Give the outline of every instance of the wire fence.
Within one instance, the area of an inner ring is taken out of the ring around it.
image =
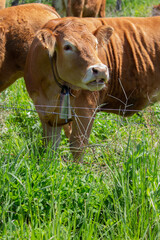
[[[153,121],[152,122],[153,118],[152,114],[159,114],[159,121],[160,119],[160,110],[157,109],[156,111],[149,107],[146,112],[147,114],[151,114],[147,120],[145,116],[145,112],[142,111],[140,115],[137,115],[138,120],[134,118],[133,121],[128,124],[128,122],[126,122],[126,118],[120,117],[118,116],[114,117],[114,114],[110,116],[110,114],[101,116],[97,118],[99,124],[103,125],[104,121],[102,124],[101,120],[105,120],[105,125],[107,125],[107,122],[110,121],[110,125],[114,124],[115,128],[115,135],[111,130],[112,135],[109,135],[110,131],[101,133],[103,135],[109,134],[106,138],[102,139],[102,136],[96,138],[96,143],[91,141],[90,143],[84,146],[80,146],[78,149],[84,150],[88,149],[90,156],[94,156],[95,165],[97,166],[96,160],[99,156],[103,155],[103,153],[107,151],[112,153],[114,147],[114,155],[120,156],[122,150],[123,155],[123,144],[125,147],[125,143],[128,147],[128,140],[126,140],[130,138],[130,130],[131,124],[138,128],[135,129],[141,129],[142,126],[150,133],[153,145],[159,144],[159,140],[157,137],[158,131],[155,130],[160,126],[160,121],[158,122]],[[35,106],[31,103],[29,108],[26,104],[17,105],[13,105],[13,106],[5,104],[0,104],[1,114],[7,111],[11,111],[13,116],[14,112],[16,117],[17,111],[19,117],[22,112],[28,112],[35,115],[38,111],[33,107]],[[70,158],[69,151],[70,147],[68,142],[65,142],[65,144],[59,146],[59,150],[64,161],[69,161],[66,159]],[[39,111],[50,114],[57,115],[60,113],[53,111],[46,111],[45,108],[55,109],[55,107],[61,107],[59,106],[41,105],[37,105],[34,107],[44,109]],[[36,145],[37,138],[34,137],[38,132],[33,130],[29,135],[30,136],[27,143],[27,149],[30,149],[35,142]],[[74,117],[77,124],[81,124],[78,118],[87,118],[87,116],[78,116],[72,111],[72,117]],[[125,140],[121,135],[119,136],[119,127],[122,127],[122,131],[129,131]],[[78,109],[82,109],[84,110],[89,109],[85,107],[76,107],[72,110]],[[99,108],[88,108],[96,113],[101,106]],[[55,148],[50,146],[49,149],[52,153]],[[42,140],[46,140],[49,136],[44,136],[46,137],[42,137]],[[107,164],[101,163],[100,164],[101,167],[103,167]],[[85,160],[84,164],[89,164],[91,163]],[[92,116],[92,119],[96,119],[95,114]],[[107,111],[111,109],[105,108],[103,110]],[[137,110],[134,110],[134,113],[137,113]],[[85,134],[82,138],[86,138]],[[1,135],[3,137],[3,130]],[[150,141],[150,145],[152,145],[151,140]],[[31,124],[28,121],[27,124]],[[58,143],[60,139],[57,139]],[[138,141],[142,141],[139,138]],[[156,133],[153,135],[154,131]],[[34,135],[31,137],[32,133]],[[77,162],[73,160],[72,162]],[[38,129],[39,132],[39,126]],[[154,129],[151,128],[154,127]],[[59,154],[59,152],[56,153]],[[27,120],[27,115],[26,118]],[[30,125],[29,128],[30,130]],[[56,141],[55,144],[56,146]]]
[[[131,109],[126,109],[122,110],[124,109],[113,108],[115,109],[111,108],[104,108],[104,107],[102,106],[107,104],[103,104],[96,107],[97,108],[89,107],[83,107],[73,106],[75,107],[70,106],[72,110],[73,109],[77,109],[90,110],[96,111],[94,110],[100,111],[98,110],[109,112],[111,111],[116,112],[121,111],[137,113],[143,111],[141,110],[133,109],[129,110]],[[1,104],[0,102],[0,108],[7,109],[12,109],[19,110],[17,109],[29,111],[36,111],[34,112],[38,111],[34,109],[23,108],[21,107],[26,107],[26,105],[25,104],[21,104],[15,105],[15,104],[11,106],[6,104]],[[62,106],[58,105],[33,105],[36,107],[45,108],[43,109],[50,108],[59,108]],[[153,112],[153,110],[147,110],[147,112]],[[156,113],[160,113],[160,110],[156,110]],[[66,106],[65,106],[65,108],[70,108]],[[103,109],[104,110],[101,110],[102,108],[103,107]],[[45,110],[44,111],[45,113]]]
[[[47,114],[56,115],[56,116],[60,115],[60,112],[55,111],[55,109],[60,109],[61,106],[59,105],[37,105],[31,106],[31,108],[26,107],[26,105],[25,104],[15,105],[10,106],[10,105],[0,103],[0,108],[7,111],[11,110],[12,111],[20,112],[39,113],[43,113]],[[91,119],[96,119],[96,113],[99,112],[111,112],[111,110],[114,114],[114,110],[116,112],[121,112],[124,110],[120,109],[117,109],[103,108],[103,110],[101,110],[102,106],[98,106],[97,108],[83,107],[76,107],[78,106],[72,107],[71,105],[72,118],[83,118],[88,119],[93,118]],[[92,118],[91,116],[81,115],[77,115],[76,112],[77,109],[82,110],[92,110],[93,112]],[[141,113],[143,115],[144,110],[132,110],[126,109],[123,111],[128,112],[132,112],[133,114],[137,114],[138,118]],[[154,110],[150,108],[148,110],[147,108],[147,113],[156,115],[159,114],[160,116],[160,110]],[[147,124],[142,122],[140,123],[132,122],[134,123],[133,124],[141,125],[145,125]],[[113,117],[108,119],[111,121],[120,121]],[[160,123],[155,123],[157,124],[148,124],[151,126],[159,126],[160,124]],[[125,118],[122,116],[121,115],[121,119],[129,119],[130,117]],[[102,119],[106,119],[107,120],[106,116],[104,117],[100,118]],[[36,110],[34,107],[34,106],[37,108]],[[65,108],[68,108],[66,105]],[[114,115],[115,114],[111,115],[114,116]],[[53,112],[52,110],[53,107]]]

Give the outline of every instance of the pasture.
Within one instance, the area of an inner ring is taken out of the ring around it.
[[[42,128],[33,104],[26,91],[23,79],[20,79],[9,88],[0,94],[0,100],[0,216],[0,239],[16,239],[47,240],[52,239],[63,240],[118,239],[129,239],[133,240],[144,239],[160,239],[160,113],[160,105],[156,104],[129,118],[123,118],[113,114],[101,113],[97,115],[83,163],[75,163],[70,153],[68,143],[63,132],[61,142],[57,151],[53,152],[51,146],[45,149],[42,142]],[[159,0],[138,0],[124,1],[121,12],[115,12],[115,1],[108,0],[106,6],[106,16],[150,16],[152,5],[159,4]]]

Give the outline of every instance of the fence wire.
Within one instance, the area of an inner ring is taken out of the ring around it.
[[[52,109],[53,108],[60,108],[60,106],[54,105],[56,106],[36,105],[36,106],[31,103],[30,104],[30,109],[28,106],[27,108],[25,104],[10,106],[12,105],[2,104],[0,102],[0,108],[4,111],[9,111],[9,110],[18,112],[20,113],[25,111],[26,112],[35,113],[39,112],[48,113],[55,115],[57,115],[60,113],[53,111],[46,111],[45,109],[48,108]],[[106,167],[106,163],[97,163],[96,159],[98,158],[99,154],[100,153],[96,150],[100,148],[100,151],[105,151],[111,148],[109,146],[115,143],[115,138],[111,137],[110,139],[106,141],[106,139],[102,140],[101,138],[100,143],[90,143],[84,146],[79,147],[78,150],[81,149],[85,150],[88,149],[93,154],[95,162],[91,162],[97,167],[98,166],[97,164],[99,164],[100,167]],[[155,124],[151,123],[152,119],[152,115],[151,117],[151,121],[149,118],[149,120],[144,117],[143,112],[140,113],[143,114],[139,116],[137,115],[138,118],[142,116],[143,119],[142,122],[136,122],[135,118],[134,121],[130,123],[129,122],[129,127],[131,124],[139,127],[143,126],[149,130],[151,135],[153,136],[153,129],[150,127],[160,127],[160,122],[159,124],[157,120]],[[101,118],[97,118],[98,121],[105,120],[106,122],[109,121],[118,123],[123,124],[121,125],[128,123],[125,121],[123,121],[124,117],[107,118],[111,114],[104,116],[103,114]],[[69,143],[66,143],[65,146],[59,146],[64,161],[68,162],[65,157],[66,157],[69,151],[70,147],[69,148]],[[102,106],[100,106],[96,108],[76,107],[72,107],[72,110],[80,109],[86,110],[88,109],[93,110],[94,114],[93,113],[92,119],[96,119],[95,114],[95,112]],[[78,125],[80,120],[77,118],[89,118],[86,116],[78,116],[72,111],[72,115],[77,123]],[[151,109],[147,109],[147,113],[151,113],[160,114],[160,110],[155,111]],[[116,143],[118,144],[118,151],[116,147],[115,149],[115,153],[119,154],[120,143]],[[38,110],[34,109],[34,107],[39,108],[44,108],[44,110]],[[31,141],[30,145],[32,145],[35,140],[31,139]],[[107,111],[112,109],[105,108],[102,110]],[[90,162],[82,161],[85,164],[90,164]],[[136,113],[140,111],[137,110],[133,110],[135,114]],[[47,139],[47,135],[46,137],[42,137],[42,140]],[[117,111],[120,109],[115,109],[113,110]],[[73,161],[71,162],[76,162],[77,165],[77,161]],[[53,151],[54,147],[53,150],[51,147],[51,151]],[[127,108],[126,111],[128,111]],[[117,130],[118,132],[118,127]],[[84,136],[85,138],[85,133]]]
[[[9,110],[21,112],[27,112],[40,113],[44,113],[56,115],[60,115],[60,113],[58,112],[46,110],[45,109],[51,108],[49,109],[55,108],[53,109],[59,108],[59,110],[61,106],[59,105],[37,105],[32,105],[38,108],[43,108],[41,109],[26,108],[24,107],[27,106],[23,104],[10,106],[11,105],[4,104],[0,104],[0,108],[4,110]],[[103,110],[100,110],[102,106],[98,106],[97,108],[79,107],[70,107],[72,111],[72,117],[76,119],[76,118],[80,118],[91,119],[91,118],[95,120],[98,117],[94,116],[99,112],[105,112],[110,111],[115,112],[119,111],[123,112],[123,111],[122,109],[117,109],[103,108]],[[92,110],[94,113],[92,117],[83,115],[77,115],[75,112],[76,109],[85,110]],[[135,113],[139,114],[137,116],[140,114],[143,114],[143,111],[134,109],[133,110],[125,109],[124,112],[133,112],[135,115]],[[160,114],[160,110],[152,111],[154,110],[147,109],[147,113],[149,113]],[[106,119],[106,115],[105,117],[103,117],[100,119],[118,122],[119,120],[115,119],[117,118],[112,118]],[[142,125],[146,126],[146,123],[137,123],[133,122],[133,124],[138,125]],[[147,124],[150,126],[160,126],[160,123],[156,124]],[[129,119],[130,117],[125,118],[127,117],[120,116],[121,119]],[[115,114],[118,116],[120,115]],[[43,109],[44,107],[44,110],[41,110]],[[69,107],[64,107],[67,108]],[[112,113],[107,113],[110,114]]]

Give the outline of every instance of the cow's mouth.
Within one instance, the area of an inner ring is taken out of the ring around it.
[[[107,79],[102,78],[101,79],[97,79],[92,81],[87,84],[87,85],[92,86],[100,86],[105,84],[106,80]]]

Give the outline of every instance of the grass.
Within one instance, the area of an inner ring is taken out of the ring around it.
[[[0,144],[1,148],[0,155],[0,239],[32,239],[47,240],[52,239],[61,240],[72,239],[76,240],[105,239],[129,239],[134,240],[143,239],[160,240],[160,144],[159,140],[160,130],[160,108],[158,104],[150,107],[128,119],[111,114],[101,113],[97,115],[90,139],[91,147],[87,149],[83,164],[74,163],[68,147],[68,143],[62,132],[62,142],[57,151],[53,152],[50,146],[45,150],[42,143],[42,129],[33,105],[25,90],[23,79],[22,78],[1,94],[0,102],[5,108],[1,108],[0,119]],[[140,1],[123,1],[123,11],[118,15],[126,15],[132,13],[147,15],[153,3],[157,5],[158,1]],[[108,6],[112,8],[112,14],[115,15],[113,1],[108,1]]]

